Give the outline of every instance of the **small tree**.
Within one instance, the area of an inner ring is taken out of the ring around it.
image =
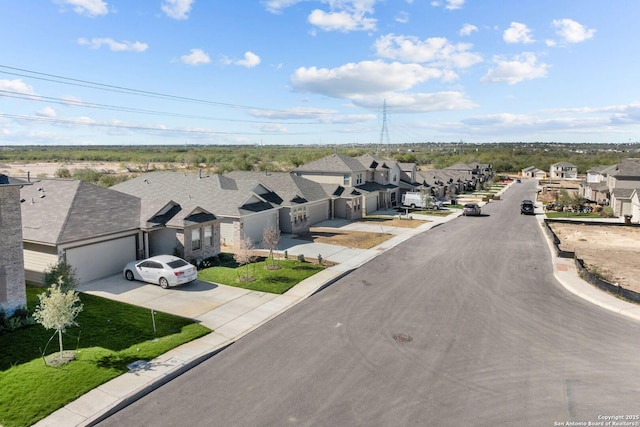
[[[240,266],[245,265],[245,276],[244,281],[249,281],[249,264],[255,262],[255,257],[251,252],[254,248],[254,244],[250,237],[246,237],[241,240],[238,249],[234,255],[234,259]]]
[[[60,353],[60,361],[63,361],[63,348],[62,333],[66,331],[66,328],[77,324],[75,320],[78,314],[82,311],[83,307],[81,303],[77,292],[70,289],[66,291],[62,290],[61,284],[57,283],[52,285],[49,289],[38,296],[40,303],[36,308],[33,316],[35,320],[47,329],[53,329],[58,333]]]
[[[274,250],[276,250],[279,242],[280,236],[280,230],[274,226],[270,226],[265,228],[263,232],[263,238],[262,243],[265,248],[269,249],[269,257],[271,260],[271,269],[275,269],[274,256]]]
[[[62,291],[65,291],[75,289],[78,283],[75,269],[65,261],[62,261],[57,264],[52,266],[45,272],[44,283],[46,287],[50,287],[55,284],[59,285]]]

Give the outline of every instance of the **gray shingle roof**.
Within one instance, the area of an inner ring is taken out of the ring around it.
[[[268,172],[270,173],[256,172],[234,171],[223,176],[237,180],[245,180],[258,181],[262,183],[277,194],[281,200],[279,203],[274,200],[277,204],[284,206],[290,206],[294,204],[324,200],[329,198],[329,196],[321,184],[296,175],[292,173],[280,172]]]
[[[323,172],[346,173],[365,171],[368,169],[361,163],[352,157],[337,153],[336,153],[301,166],[296,169],[297,171],[312,172]]]
[[[146,221],[158,213],[168,202],[172,201],[180,205],[187,216],[191,214],[198,207],[218,217],[241,217],[249,211],[242,206],[251,204],[250,209],[255,209],[254,203],[265,202],[253,190],[268,192],[267,188],[256,180],[243,180],[217,175],[204,175],[200,178],[198,174],[192,173],[160,172],[151,172],[116,185],[110,188],[118,191],[136,196],[142,199],[143,220]],[[168,224],[180,226],[173,218]],[[263,209],[274,207],[269,204],[261,205]]]
[[[24,240],[52,244],[59,244],[97,237],[139,228],[140,206],[141,202],[138,198],[82,181],[71,180],[42,179],[22,188],[20,197],[25,200],[21,205]]]
[[[629,158],[623,160],[617,164],[615,171],[611,171],[610,174],[617,177],[640,177],[640,158]]]

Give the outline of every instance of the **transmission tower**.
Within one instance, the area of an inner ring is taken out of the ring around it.
[[[386,150],[388,153],[389,149],[390,139],[388,130],[387,125],[387,113],[386,98],[383,102],[383,111],[382,128],[380,133],[380,137],[379,146],[380,148],[385,142],[386,146]]]

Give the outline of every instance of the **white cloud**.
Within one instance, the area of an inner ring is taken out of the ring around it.
[[[465,0],[446,0],[446,4],[445,8],[451,10],[459,9],[463,7],[465,2]]]
[[[407,62],[430,63],[434,65],[454,67],[457,68],[466,68],[482,61],[482,57],[480,55],[470,51],[473,45],[462,43],[453,44],[445,38],[439,37],[429,38],[424,40],[411,36],[397,36],[393,34],[388,34],[377,39],[374,45],[377,56],[390,59],[399,60]]]
[[[459,92],[421,93],[410,93],[406,91],[419,84],[435,78],[446,78],[447,71],[424,67],[418,64],[386,63],[382,61],[365,61],[358,63],[350,63],[334,69],[300,68],[291,76],[292,87],[301,92],[310,92],[336,98],[347,99],[358,106],[373,109],[378,109],[384,100],[398,112],[425,112],[471,108],[476,105]]]
[[[265,2],[265,6],[267,10],[272,13],[277,14],[281,13],[283,9],[294,5],[304,0],[270,0]]]
[[[26,84],[20,79],[13,80],[0,80],[0,90],[12,92],[16,92],[27,95],[31,95],[35,96],[37,95],[31,86]]]
[[[87,16],[92,17],[108,14],[108,8],[107,3],[101,0],[55,0],[58,4],[71,6],[74,12],[78,14]]]
[[[462,28],[459,30],[459,34],[462,36],[467,36],[476,31],[478,31],[478,29],[475,25],[469,24],[464,24]]]
[[[224,65],[236,65],[243,66],[247,68],[252,68],[256,66],[261,63],[261,58],[257,55],[249,51],[244,54],[244,59],[235,60],[227,57],[223,57],[220,62]]]
[[[56,117],[57,114],[56,114],[55,110],[51,107],[45,107],[37,112],[36,114],[39,116],[46,117],[52,117],[50,118]]]
[[[404,24],[409,22],[409,14],[403,10],[396,15],[395,20],[397,22]]]
[[[587,28],[581,24],[571,19],[562,19],[558,20],[553,20],[552,23],[555,28],[557,28],[556,34],[560,36],[565,43],[579,43],[591,38],[594,36],[596,30]]]
[[[148,49],[148,44],[139,42],[138,41],[134,42],[127,41],[117,42],[110,38],[94,38],[90,40],[83,38],[79,38],[77,41],[79,45],[88,46],[93,49],[99,49],[103,45],[108,46],[111,51],[115,51],[117,52],[122,51],[143,52]]]
[[[203,50],[195,48],[190,50],[190,54],[181,56],[180,61],[186,64],[193,65],[197,65],[205,63],[210,63],[211,61],[210,57]]]
[[[244,54],[244,59],[234,62],[238,65],[243,66],[247,68],[251,68],[256,66],[260,64],[261,60],[259,56],[249,51]]]
[[[161,6],[161,10],[169,17],[178,20],[184,20],[188,19],[191,8],[194,0],[165,0]]]
[[[344,32],[355,31],[364,31],[375,30],[376,26],[377,20],[372,18],[367,18],[362,14],[358,14],[345,11],[335,12],[330,12],[328,13],[318,9],[312,11],[308,18],[309,23],[325,31],[340,31]]]
[[[387,93],[376,95],[366,95],[353,97],[352,102],[362,107],[373,109],[379,109],[383,100],[392,109],[394,113],[420,113],[440,111],[447,111],[469,109],[476,107],[477,105],[467,98],[463,93],[455,91],[444,91],[446,92],[426,93]]]
[[[482,82],[501,83],[507,83],[511,85],[527,80],[546,77],[549,65],[542,63],[538,63],[536,55],[530,52],[525,52],[509,60],[499,56],[494,58],[495,67],[489,70],[485,76],[481,80]]]
[[[507,43],[513,44],[518,43],[528,44],[535,42],[531,35],[531,30],[524,24],[516,22],[511,22],[510,27],[504,31],[503,36],[503,40]]]
[[[352,99],[352,97],[364,94],[377,94],[385,92],[405,90],[431,79],[446,77],[446,72],[433,68],[424,67],[418,64],[387,63],[382,61],[364,61],[359,63],[350,63],[334,69],[307,67],[298,68],[291,77],[292,87],[301,92],[309,92],[323,94],[331,97]]]

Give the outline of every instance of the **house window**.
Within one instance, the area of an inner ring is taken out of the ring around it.
[[[201,248],[201,239],[200,228],[193,228],[191,232],[191,248],[193,251],[198,250]]]
[[[358,173],[356,176],[356,185],[358,185],[362,184],[362,179],[363,175],[362,173]]]
[[[395,173],[393,176],[393,182],[396,182],[397,180],[397,176]]]
[[[205,245],[212,246],[213,246],[213,229],[212,224],[208,226],[204,227],[204,239]]]
[[[343,185],[348,186],[350,186],[350,174],[344,174],[343,177]]]

